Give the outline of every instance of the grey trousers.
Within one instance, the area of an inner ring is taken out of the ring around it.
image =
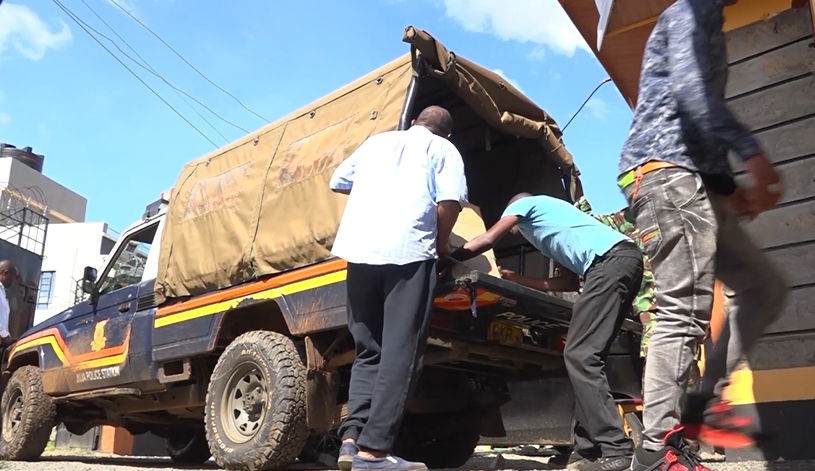
[[[643,448],[652,451],[661,450],[663,437],[679,423],[694,356],[709,324],[713,302],[714,282],[717,278],[734,293],[728,310],[729,341],[717,344],[706,356],[706,366],[700,391],[719,394],[727,384],[729,374],[783,309],[788,290],[783,276],[762,251],[757,248],[739,224],[738,216],[730,209],[724,197],[708,191],[698,174],[679,168],[666,168],[643,175],[636,197],[632,202],[633,184],[624,189],[642,238],[645,251],[651,261],[656,283],[657,317],[645,364],[643,425],[644,429]]]

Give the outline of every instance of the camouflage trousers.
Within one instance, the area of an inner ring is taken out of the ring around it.
[[[644,359],[647,357],[647,353],[654,327],[656,323],[656,312],[652,310],[643,312],[639,315],[643,328],[642,340],[640,347],[640,357]],[[701,345],[695,359],[691,366],[691,372],[687,390],[688,393],[696,391],[701,382],[701,372],[699,366],[699,362],[701,358]],[[643,381],[645,371],[643,367]]]

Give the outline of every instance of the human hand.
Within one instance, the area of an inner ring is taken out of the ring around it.
[[[9,336],[4,337],[0,338],[0,346],[1,346],[5,347],[10,345],[13,343],[13,339]]]
[[[437,279],[437,283],[440,283],[449,276],[452,268],[454,264],[451,258],[439,258],[436,265]]]
[[[758,212],[762,212],[772,208],[777,204],[781,197],[782,191],[781,179],[769,160],[764,154],[759,154],[744,162],[748,172],[752,175],[754,182],[752,187],[744,190],[746,199],[750,207]]]
[[[746,217],[751,221],[755,219],[759,212],[752,204],[752,201],[748,199],[748,197],[743,188],[739,186],[733,194],[728,197],[728,202],[732,210],[738,214],[747,216]]]
[[[510,281],[516,281],[518,276],[518,274],[511,270],[498,267],[499,273],[502,279],[504,279]]]

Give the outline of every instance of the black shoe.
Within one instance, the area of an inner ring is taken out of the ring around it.
[[[614,456],[612,457],[604,457],[594,461],[587,461],[582,463],[577,466],[577,471],[626,471],[630,469],[632,462],[632,456]]]
[[[711,471],[702,464],[701,458],[691,451],[684,441],[684,428],[680,426],[667,434],[664,440],[664,447],[658,451],[651,452],[641,448],[636,450],[630,467],[631,471]]]

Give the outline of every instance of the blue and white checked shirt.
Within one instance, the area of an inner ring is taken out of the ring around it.
[[[332,250],[333,254],[351,263],[375,265],[395,264],[402,265],[436,258],[437,206],[440,201],[457,201],[463,206],[467,200],[467,189],[462,156],[451,142],[420,126],[413,126],[409,130],[385,132],[370,137],[336,169],[330,182],[331,189],[352,190],[350,194]]]

